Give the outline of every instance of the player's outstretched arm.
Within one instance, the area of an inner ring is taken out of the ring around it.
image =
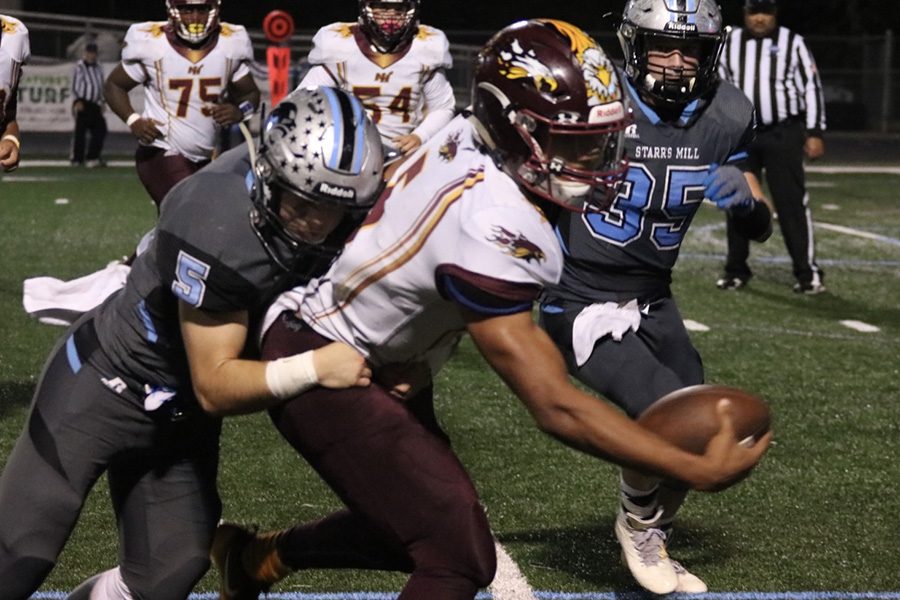
[[[768,445],[769,438],[765,438],[751,449],[739,446],[730,427],[728,409],[724,406],[720,420],[723,426],[703,456],[688,453],[679,449],[646,430],[606,402],[578,390],[570,381],[562,357],[550,338],[533,322],[530,313],[524,312],[512,315],[486,318],[469,313],[467,328],[477,346],[486,359],[526,406],[542,430],[575,448],[625,466],[686,482],[696,489],[709,490],[722,489],[757,463]]]
[[[246,311],[215,313],[201,310],[179,302],[179,316],[182,335],[190,369],[194,392],[201,407],[207,412],[220,416],[255,412],[271,407],[316,385],[334,388],[370,385],[371,372],[360,354],[346,344],[334,343],[316,350],[273,361],[246,360],[241,357],[248,335],[248,316]]]

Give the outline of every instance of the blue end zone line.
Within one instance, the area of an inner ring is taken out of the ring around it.
[[[666,599],[679,600],[695,599],[700,600],[900,600],[900,592],[846,592],[824,591],[798,591],[794,592],[715,592],[700,594],[687,594],[675,593],[667,595]],[[309,593],[270,593],[264,597],[268,600],[396,600],[398,593],[367,592]],[[648,600],[659,597],[649,593],[639,592],[594,592],[572,593],[545,591],[534,591],[534,597],[543,600]],[[64,600],[68,593],[49,591],[33,595],[31,600]],[[218,593],[190,594],[189,600],[218,600]],[[476,596],[476,600],[491,600],[493,596],[485,591]]]

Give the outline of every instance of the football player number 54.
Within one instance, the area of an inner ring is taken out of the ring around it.
[[[370,114],[373,123],[377,125],[381,121],[383,108],[379,103],[372,101],[382,96],[381,86],[353,86],[352,93],[359,99]],[[409,123],[410,117],[412,86],[405,86],[399,92],[391,101],[387,106],[387,110],[392,114],[401,115],[403,123]]]

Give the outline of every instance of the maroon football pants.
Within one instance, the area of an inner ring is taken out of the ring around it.
[[[149,146],[139,145],[135,157],[137,174],[142,184],[159,210],[164,197],[172,187],[183,179],[197,172],[211,161],[195,162],[181,155],[166,155],[163,149]]]
[[[309,463],[349,508],[318,521],[293,528],[281,548],[283,559],[295,568],[370,568],[412,572],[399,598],[403,600],[469,600],[492,581],[496,566],[493,537],[473,483],[434,420],[430,390],[404,404],[375,383],[369,387],[338,390],[316,387],[270,411],[270,416],[281,434]],[[320,347],[330,342],[285,312],[268,331],[263,347],[263,359],[270,360]]]

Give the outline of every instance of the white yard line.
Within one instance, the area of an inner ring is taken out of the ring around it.
[[[518,566],[509,555],[501,544],[495,540],[495,546],[497,557],[497,569],[495,577],[490,589],[493,600],[536,600],[534,593]]]
[[[817,221],[814,221],[814,226],[831,231],[844,234],[872,240],[887,243],[893,245],[900,246],[900,239],[894,238],[844,226]]]
[[[900,175],[900,166],[885,166],[869,165],[847,166],[829,166],[820,165],[816,166],[806,166],[805,171],[809,173],[828,174],[885,174]]]
[[[74,171],[102,171],[103,167],[93,168],[89,168],[81,166],[72,166],[68,160],[50,159],[32,159],[30,160],[23,160],[20,164],[20,168],[37,167],[69,167]],[[107,167],[134,167],[134,160],[112,160],[107,162]]]
[[[689,319],[684,319],[685,328],[689,331],[702,332],[706,332],[710,331],[710,327],[702,323]]]
[[[856,320],[842,320],[839,324],[856,331],[866,333],[872,333],[879,332],[880,328],[874,325]]]

